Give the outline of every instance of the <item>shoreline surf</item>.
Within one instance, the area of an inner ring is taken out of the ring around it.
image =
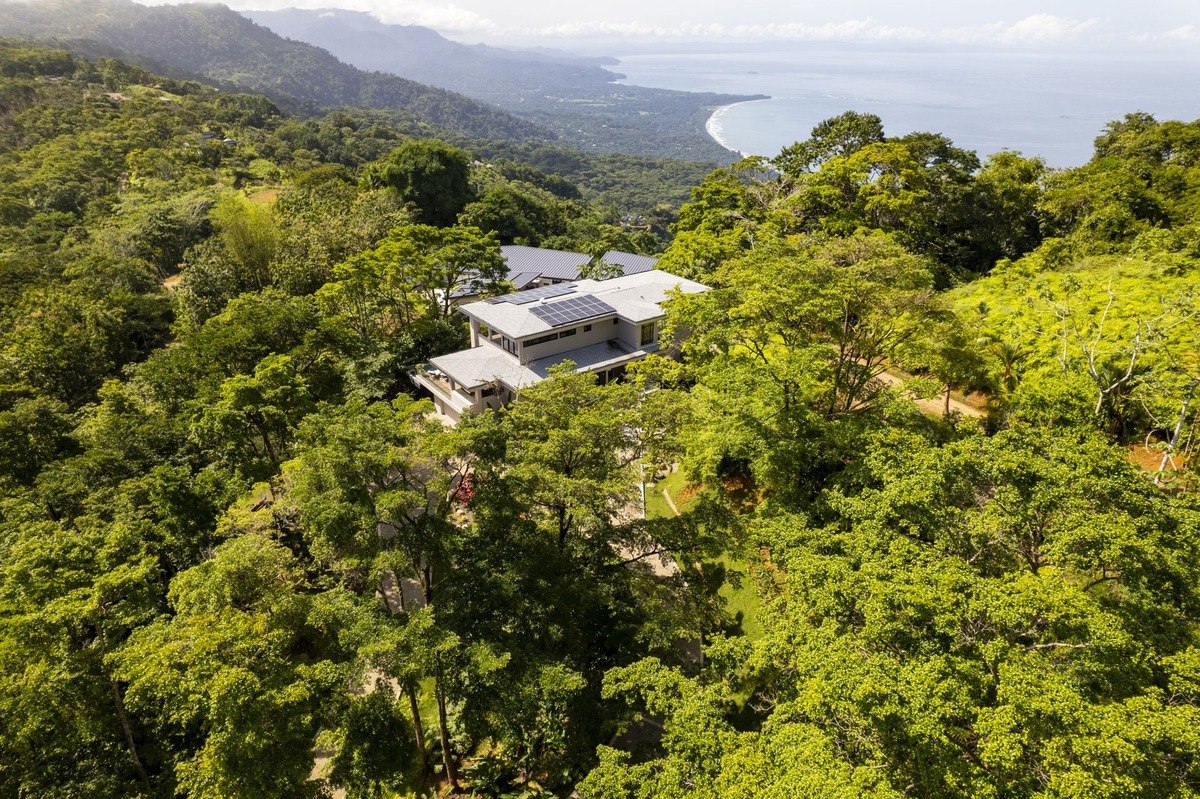
[[[769,96],[772,102],[755,106],[733,107],[757,97],[711,97],[704,115],[695,119],[707,138],[735,159],[742,153],[770,155],[808,134],[815,124],[849,110],[880,115],[888,136],[901,136],[913,131],[935,131],[985,158],[1006,148],[1041,158],[1058,168],[1082,165],[1094,156],[1093,143],[1109,123],[1139,109],[1160,119],[1195,120],[1198,106],[1194,93],[1178,91],[1181,85],[1200,84],[1200,61],[1150,60],[1133,64],[1083,53],[1043,54],[1008,51],[984,56],[975,52],[943,52],[925,48],[901,51],[881,51],[848,47],[788,52],[629,54],[621,57],[620,70],[629,84],[683,91]]]
[[[731,145],[723,136],[724,132],[721,121],[724,116],[730,109],[751,103],[765,102],[775,98],[767,96],[724,105],[717,108],[711,113],[705,125],[706,133],[720,146],[741,157],[748,157],[755,154],[745,152]]]

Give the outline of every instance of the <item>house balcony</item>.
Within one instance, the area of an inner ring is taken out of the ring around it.
[[[464,415],[476,412],[477,408],[474,396],[469,394],[452,379],[432,364],[424,364],[408,374],[415,384],[429,391],[433,397],[435,406],[438,412],[449,419],[456,421]]]

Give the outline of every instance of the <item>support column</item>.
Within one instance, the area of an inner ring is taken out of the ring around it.
[[[471,319],[469,324],[470,330],[470,344],[472,348],[479,346],[480,340],[480,323],[476,319]]]

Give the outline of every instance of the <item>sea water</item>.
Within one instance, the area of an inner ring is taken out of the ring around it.
[[[1193,120],[1200,117],[1200,57],[1011,52],[952,50],[895,50],[798,44],[788,49],[624,55],[615,69],[627,76],[623,83],[681,90],[768,95],[772,98],[718,108],[707,123],[710,134],[725,147],[746,154],[775,155],[786,145],[808,136],[815,123],[848,110],[880,115],[889,136],[915,131],[937,131],[984,156],[1006,148],[1042,157],[1053,166],[1066,167],[1083,163],[1091,157],[1093,140],[1110,121],[1141,110],[1163,119]]]

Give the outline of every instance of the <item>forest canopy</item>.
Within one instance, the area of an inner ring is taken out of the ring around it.
[[[487,152],[370,110],[294,118],[261,96],[223,93],[111,60],[4,42],[0,64],[0,795],[52,797],[366,797],[426,795],[636,797],[1190,797],[1200,791],[1200,511],[1192,469],[1199,372],[1196,289],[1200,125],[1134,114],[1107,126],[1088,165],[1062,172],[1007,150],[983,160],[933,132],[889,138],[877,118],[852,112],[828,121],[773,159],[751,159],[701,176],[680,209],[646,208],[638,221],[602,200],[607,179],[660,192],[690,173],[512,144]],[[445,426],[405,376],[410,369],[469,340],[450,293],[469,273],[486,294],[510,291],[498,246],[511,242],[584,251],[662,253],[661,267],[712,287],[668,300],[665,336],[679,351],[642,360],[626,380],[605,383],[565,362],[507,407]]]

